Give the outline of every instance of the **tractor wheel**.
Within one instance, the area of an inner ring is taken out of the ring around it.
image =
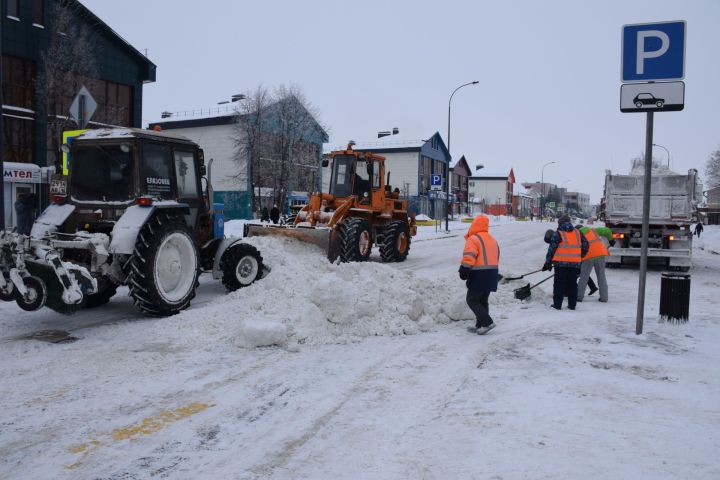
[[[19,291],[15,290],[15,299],[18,306],[25,311],[34,311],[43,307],[47,299],[47,289],[44,282],[40,278],[33,276],[23,277],[23,282],[27,292],[24,296],[19,293]]]
[[[383,241],[380,247],[380,253],[383,262],[403,262],[407,257],[409,252],[411,241],[409,226],[406,222],[400,221],[392,221],[386,229],[383,236]]]
[[[338,237],[339,257],[341,262],[356,262],[367,261],[370,255],[372,247],[372,226],[368,221],[362,218],[352,217],[342,222],[338,229]]]
[[[228,291],[234,291],[240,288],[248,286],[258,279],[262,276],[263,264],[263,259],[260,253],[254,246],[244,243],[234,244],[224,252],[220,260],[220,268],[223,272],[222,283]]]
[[[150,219],[143,227],[138,234],[127,280],[130,295],[141,310],[152,315],[166,316],[175,314],[189,306],[198,285],[199,267],[199,256],[193,239],[183,219],[169,215],[161,214]]]
[[[83,308],[93,308],[107,304],[116,293],[117,289],[117,285],[107,281],[100,279],[98,281],[98,292],[94,294],[85,295],[83,299]]]

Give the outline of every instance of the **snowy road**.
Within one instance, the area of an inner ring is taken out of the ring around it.
[[[649,274],[645,335],[634,335],[637,272],[631,269],[609,270],[611,303],[601,304],[589,296],[576,312],[549,310],[550,281],[533,291],[533,300],[523,305],[512,298],[512,285],[505,285],[490,301],[498,328],[484,338],[466,333],[467,321],[451,322],[443,312],[460,298],[465,290],[456,273],[463,240],[459,229],[447,236],[424,230],[395,278],[381,263],[337,269],[323,264],[308,272],[308,264],[323,257],[306,248],[283,245],[262,250],[273,269],[271,276],[247,290],[225,295],[220,284],[204,279],[190,310],[165,320],[140,317],[129,299],[119,294],[107,307],[65,318],[47,310],[28,314],[11,304],[0,304],[0,372],[3,379],[0,420],[0,478],[185,479],[214,478],[405,479],[641,478],[645,479],[720,478],[720,404],[718,288],[720,284],[720,256],[700,242],[695,250],[690,323],[681,326],[657,323],[660,270]],[[504,222],[491,228],[501,244],[503,273],[521,273],[541,267],[544,259],[543,233],[551,224]],[[402,304],[403,291],[424,311],[397,313],[403,320],[375,323],[362,316],[362,325],[328,324],[349,315],[340,310],[319,323],[315,317],[328,313],[305,298],[337,284],[339,301],[371,295],[377,319],[386,319],[386,303]],[[247,317],[297,324],[287,348],[244,349],[238,346],[239,322]],[[51,344],[17,337],[42,329],[65,329],[79,338],[75,343]],[[428,290],[421,300],[415,297],[424,285]],[[707,227],[708,239],[718,233]]]

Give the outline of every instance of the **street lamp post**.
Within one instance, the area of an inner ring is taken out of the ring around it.
[[[670,154],[669,150],[665,147],[661,145],[653,143],[652,146],[660,147],[661,148],[665,150],[667,155],[667,162],[668,170],[670,167]]]
[[[447,183],[446,194],[447,192],[446,205],[446,233],[449,233],[449,217],[450,205],[451,183],[450,175],[451,147],[451,140],[450,136],[451,128],[451,104],[454,94],[461,88],[471,85],[475,85],[479,83],[479,81],[472,81],[459,86],[454,90],[450,96],[448,104],[448,126],[447,143],[448,153],[450,157],[448,163],[446,179]]]
[[[544,216],[545,199],[545,195],[544,172],[544,168],[549,165],[557,163],[555,161],[551,161],[544,164],[541,170],[541,209],[540,213],[541,221]]]

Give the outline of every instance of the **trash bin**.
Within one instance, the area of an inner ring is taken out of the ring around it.
[[[663,272],[661,278],[660,309],[660,313],[661,319],[674,323],[687,323],[689,315],[691,275],[686,273]]]
[[[224,238],[224,203],[213,203],[213,207],[215,212],[214,217],[214,237],[220,239]]]

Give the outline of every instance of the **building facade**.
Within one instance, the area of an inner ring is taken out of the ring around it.
[[[509,172],[505,174],[499,173],[488,173],[478,176],[473,176],[469,178],[469,191],[470,201],[472,208],[472,214],[484,213],[494,215],[509,215],[512,213],[513,193],[513,186],[515,182],[515,177],[512,167]]]
[[[386,174],[390,173],[390,186],[399,189],[401,197],[407,199],[409,203],[408,209],[412,213],[427,215],[432,218],[444,218],[446,208],[448,168],[450,161],[450,156],[441,135],[437,132],[425,140],[406,140],[389,137],[373,142],[358,142],[352,149],[372,152],[385,157]],[[331,164],[323,169],[323,191],[328,191]],[[431,179],[433,175],[442,175],[442,186],[435,192],[431,187]],[[347,145],[341,145],[333,149],[345,149]]]
[[[291,160],[293,175],[280,186],[277,182],[276,164],[279,160],[268,152],[255,163],[257,171],[248,173],[249,162],[246,155],[240,153],[239,147],[244,135],[238,124],[243,118],[230,108],[226,113],[211,117],[164,121],[151,123],[149,128],[157,128],[184,136],[196,142],[204,151],[206,162],[212,159],[211,178],[215,202],[224,204],[224,215],[230,219],[249,219],[257,216],[263,207],[271,208],[275,203],[281,211],[288,211],[292,206],[306,203],[309,191],[317,189],[322,180],[321,162],[323,145],[328,139],[327,134],[308,112],[309,118],[308,124],[312,124],[302,141],[306,145],[301,158]],[[268,107],[264,127],[265,141],[272,142],[273,135],[277,135],[278,112],[275,107],[279,102]],[[248,195],[252,187],[255,192],[254,196]],[[251,188],[250,176],[254,180]],[[280,187],[288,190],[280,192]]]
[[[68,125],[67,131],[77,129],[76,125],[67,119],[69,107],[80,86],[85,84],[98,106],[88,127],[113,125],[141,127],[143,84],[156,81],[156,66],[77,0],[2,0],[0,17],[2,52],[2,153],[3,162],[10,164],[34,164],[41,167],[57,166],[63,126]],[[93,46],[83,53],[94,65],[92,77],[73,77],[66,72],[66,62],[74,62],[76,58],[53,58],[48,52],[64,52],[58,45],[71,45],[75,38],[74,32],[86,31],[85,41]],[[55,88],[56,95],[50,100],[43,78],[63,78],[67,82]],[[12,206],[15,200],[11,195],[15,188],[4,188],[5,218],[12,220]],[[22,188],[30,188],[43,199],[45,190],[33,184]],[[23,182],[13,182],[12,187],[16,187]],[[46,66],[59,66],[51,71]]]
[[[452,210],[454,214],[470,214],[468,190],[468,183],[471,172],[464,154],[450,169],[451,174]]]

